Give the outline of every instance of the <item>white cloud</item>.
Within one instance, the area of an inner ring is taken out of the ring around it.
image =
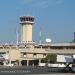
[[[20,0],[20,3],[23,4],[28,4],[34,1],[35,0]]]
[[[38,7],[42,8],[40,7],[44,8],[48,8],[47,7],[59,5],[63,3],[65,1],[63,0],[39,0],[38,2],[33,5],[33,6]]]
[[[39,8],[43,7],[46,7],[48,2],[49,1],[43,0],[44,1],[41,0],[40,1],[33,4],[32,6],[37,7],[41,7]]]
[[[63,0],[20,0],[21,3],[25,5],[30,5],[36,7],[44,7],[55,6],[63,3],[65,1]]]
[[[63,0],[52,0],[50,4],[53,5],[58,5],[63,3],[65,1]]]

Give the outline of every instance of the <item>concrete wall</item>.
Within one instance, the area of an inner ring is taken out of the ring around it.
[[[33,54],[27,54],[27,58],[33,58]]]
[[[37,54],[37,58],[43,58],[43,54]]]
[[[20,58],[20,54],[19,50],[10,50],[9,53],[9,59],[14,61],[15,60],[19,60]]]
[[[23,24],[22,27],[21,40],[23,42],[28,41],[32,41],[32,24]]]

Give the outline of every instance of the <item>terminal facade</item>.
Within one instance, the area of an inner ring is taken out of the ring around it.
[[[51,53],[56,54],[73,55],[75,54],[75,43],[53,43],[55,44],[51,43],[37,44],[37,43],[32,41],[32,27],[34,23],[35,18],[32,16],[21,16],[20,18],[21,32],[21,43],[15,44],[0,44],[0,65],[7,66],[9,64],[15,65],[18,66],[23,66],[21,65],[26,66],[36,66],[34,65],[38,66],[39,64],[40,62],[41,64],[41,59],[46,57],[47,55],[47,54]]]

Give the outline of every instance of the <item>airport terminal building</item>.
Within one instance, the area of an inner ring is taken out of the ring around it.
[[[40,62],[41,64],[41,59],[46,57],[48,53],[52,53],[60,55],[75,55],[75,43],[47,43],[41,44],[43,43],[39,44],[35,43],[37,42],[33,42],[32,37],[32,27],[34,23],[35,18],[32,16],[21,16],[20,18],[21,32],[21,43],[15,44],[0,44],[0,65],[7,66],[8,64],[19,66],[23,66],[21,65],[26,66],[33,66],[37,65],[35,66],[39,65]]]

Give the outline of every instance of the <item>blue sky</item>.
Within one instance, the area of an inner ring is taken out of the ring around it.
[[[51,38],[53,42],[69,42],[73,40],[73,32],[75,32],[75,0],[0,0],[0,42],[9,42],[7,41],[13,42],[11,41],[16,41],[16,30],[18,26],[20,29],[19,18],[20,16],[27,15],[35,16],[35,24],[33,26],[33,40],[35,41],[39,41],[39,33],[41,30],[42,34],[42,40],[45,41],[45,38]]]

